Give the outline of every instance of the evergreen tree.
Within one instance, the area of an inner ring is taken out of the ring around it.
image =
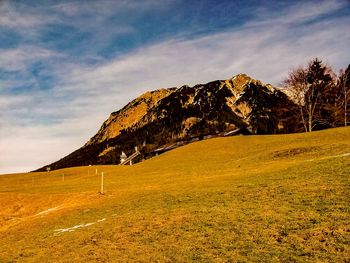
[[[319,129],[322,128],[332,127],[331,123],[333,122],[333,107],[335,100],[335,94],[332,93],[333,89],[334,83],[332,75],[334,75],[330,67],[325,66],[321,61],[316,58],[309,64],[306,76],[308,85],[308,88],[305,94],[305,103],[307,115],[308,123],[308,130],[312,131],[315,126]]]

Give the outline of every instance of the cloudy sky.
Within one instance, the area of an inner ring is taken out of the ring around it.
[[[0,173],[26,172],[57,160],[83,145],[89,138],[93,136],[110,113],[119,109],[129,101],[147,90],[206,82],[217,79],[227,79],[239,73],[245,73],[264,82],[278,85],[291,68],[304,64],[311,58],[318,57],[330,65],[337,71],[350,63],[350,1],[340,0],[316,1],[272,1],[244,0],[240,1],[186,0],[118,0],[87,1],[69,0],[65,1],[35,0],[12,1],[0,0]]]

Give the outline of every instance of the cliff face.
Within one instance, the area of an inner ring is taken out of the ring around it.
[[[146,93],[137,98],[118,111],[111,114],[94,137],[93,137],[81,148],[60,160],[50,165],[51,169],[56,169],[73,166],[96,164],[105,164],[118,163],[121,151],[130,154],[137,145],[144,156],[163,145],[197,136],[209,135],[241,128],[255,134],[267,134],[292,132],[293,117],[290,112],[295,105],[284,93],[273,87],[253,79],[246,75],[241,74],[227,80],[219,80],[204,84],[196,85],[192,87],[184,86],[179,88],[163,89]],[[38,170],[44,170],[44,167]]]
[[[144,116],[157,102],[170,94],[175,88],[171,89],[162,89],[154,91],[148,92],[133,100],[120,110],[112,113],[109,118],[105,121],[95,136],[88,141],[85,146],[90,145],[96,144],[115,137],[119,135],[121,131],[130,127]]]

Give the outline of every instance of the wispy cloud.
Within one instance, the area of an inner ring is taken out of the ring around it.
[[[257,12],[257,19],[247,24],[257,26],[278,25],[282,25],[293,26],[302,24],[308,22],[312,21],[325,15],[330,14],[348,6],[348,3],[345,1],[318,1],[318,4],[314,1],[302,1],[298,2],[296,1],[294,5],[287,8],[282,9],[278,14],[271,12],[271,9],[259,8]]]
[[[17,3],[11,3],[7,1],[2,1],[0,4],[0,26],[3,27],[8,27],[14,29],[24,29],[32,27],[37,27],[45,23],[47,23],[47,19],[41,19],[43,18],[43,14],[39,14],[24,12],[20,12],[22,11],[17,9],[18,5],[15,4]]]
[[[27,44],[12,48],[0,49],[0,69],[23,71],[19,81],[30,82],[35,81],[35,77],[26,74],[32,69],[33,62],[41,60],[55,79],[48,89],[33,89],[14,94],[0,94],[0,136],[0,172],[27,171],[59,159],[85,143],[97,130],[110,113],[120,108],[133,98],[148,90],[191,84],[202,83],[216,79],[225,79],[239,73],[246,73],[262,81],[278,84],[291,68],[305,62],[310,58],[317,57],[324,59],[337,70],[347,66],[349,58],[350,35],[346,26],[350,23],[349,15],[338,16],[330,15],[346,6],[344,1],[323,1],[304,4],[299,3],[282,10],[279,15],[272,15],[266,10],[258,9],[259,15],[254,19],[249,19],[241,26],[209,34],[187,38],[176,36],[139,46],[128,53],[117,53],[110,58],[102,58],[92,52],[86,52],[91,56],[98,56],[92,62],[86,57],[71,57],[63,50],[52,49],[40,42],[40,45]],[[80,8],[75,1],[55,6],[57,14],[62,13],[64,17],[76,17],[92,10],[88,8]],[[120,5],[127,5],[134,10],[141,7],[134,2],[121,1]],[[113,1],[104,6],[106,15],[113,16],[111,5]],[[157,1],[148,1],[142,8],[154,8]],[[3,79],[7,88],[16,80],[12,79]],[[108,44],[113,37],[105,36],[101,39]],[[90,31],[86,27],[82,26],[82,30]],[[165,3],[163,8],[170,8]],[[43,85],[41,80],[37,85]]]
[[[31,63],[45,60],[51,58],[59,56],[58,52],[39,47],[26,45],[23,45],[16,48],[12,48],[4,49],[0,50],[0,70],[11,71],[16,71],[26,69]]]

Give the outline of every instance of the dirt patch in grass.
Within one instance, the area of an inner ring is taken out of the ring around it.
[[[291,157],[296,156],[307,153],[311,153],[316,152],[322,149],[322,147],[318,146],[315,146],[311,147],[301,147],[288,149],[279,151],[275,151],[273,154],[273,158],[287,158]]]
[[[93,194],[82,194],[66,195],[60,194],[56,195],[52,194],[48,195],[42,194],[0,194],[0,233],[15,226],[22,225],[29,221],[38,220],[43,217],[60,214],[64,211],[76,209],[85,205],[98,202]]]

